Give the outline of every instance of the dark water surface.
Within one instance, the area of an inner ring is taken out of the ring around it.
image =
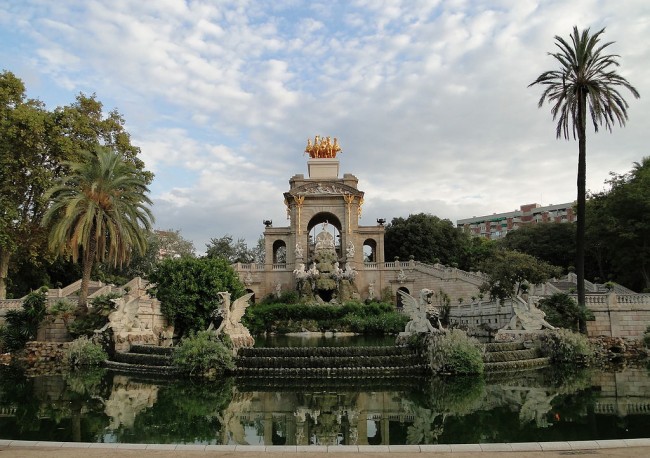
[[[588,370],[570,374],[548,369],[532,372],[497,374],[467,378],[416,378],[316,379],[226,378],[210,382],[135,377],[102,370],[83,373],[29,377],[17,368],[0,367],[0,439],[102,442],[297,445],[316,444],[431,444],[586,440],[648,437],[650,430],[650,372],[645,368],[625,368],[613,373]]]
[[[281,335],[255,336],[255,347],[345,347],[352,346],[356,347],[363,346],[394,346],[396,337],[389,335],[385,336],[359,335],[335,335],[319,333],[303,333],[305,334]]]

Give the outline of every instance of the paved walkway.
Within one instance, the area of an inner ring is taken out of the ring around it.
[[[183,456],[197,457],[210,456],[241,458],[255,458],[261,455],[292,454],[314,458],[330,456],[334,454],[342,458],[378,458],[382,457],[419,458],[427,456],[458,458],[476,458],[477,452],[480,458],[499,458],[524,456],[528,458],[537,457],[543,458],[562,457],[569,455],[597,455],[601,457],[620,457],[645,458],[650,457],[650,439],[628,439],[620,440],[532,443],[488,444],[415,445],[377,446],[237,446],[207,445],[145,444],[114,444],[20,441],[0,440],[0,453],[1,457],[51,458],[142,457],[169,458]]]

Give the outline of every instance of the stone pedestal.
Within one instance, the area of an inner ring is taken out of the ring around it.
[[[339,170],[339,160],[334,158],[320,158],[316,159],[308,160],[308,168],[309,178],[314,179],[321,179],[338,178]]]
[[[246,347],[253,347],[255,342],[254,338],[249,334],[238,334],[234,335],[229,335],[230,338],[233,344],[233,352],[236,353],[239,348]]]

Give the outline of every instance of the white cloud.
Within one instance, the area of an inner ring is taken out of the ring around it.
[[[119,108],[147,165],[157,175],[152,187],[160,227],[183,229],[200,246],[210,238],[229,233],[254,241],[262,229],[261,218],[271,218],[283,225],[283,196],[290,175],[307,172],[302,154],[307,138],[316,134],[337,136],[342,146],[341,169],[359,176],[361,189],[365,191],[369,225],[378,217],[390,218],[425,211],[453,220],[478,214],[508,211],[528,202],[559,203],[574,200],[577,144],[557,139],[549,107],[536,109],[540,89],[526,87],[539,73],[555,65],[547,53],[553,50],[553,35],[567,36],[573,25],[608,28],[603,39],[617,42],[611,49],[622,56],[620,71],[641,91],[642,100],[630,100],[629,126],[610,133],[588,134],[588,188],[600,189],[610,170],[625,172],[648,151],[645,127],[650,120],[650,49],[645,45],[650,27],[647,1],[610,2],[594,0],[536,2],[519,0],[470,1],[352,1],[326,2],[156,1],[123,0],[107,3],[100,0],[44,2],[35,0],[0,7],[0,20],[6,33],[21,38],[21,50],[1,49],[2,62],[26,69],[71,103],[77,92],[96,93],[106,106]]]

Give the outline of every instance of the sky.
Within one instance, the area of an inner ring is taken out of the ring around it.
[[[293,174],[307,174],[306,142],[315,135],[337,137],[341,146],[340,173],[354,173],[365,196],[361,225],[422,212],[451,220],[511,211],[531,202],[546,205],[575,201],[578,142],[557,139],[549,105],[538,108],[541,87],[527,87],[543,71],[556,69],[554,36],[568,37],[574,25],[596,31],[606,26],[603,42],[614,41],[608,52],[620,55],[618,71],[642,94],[640,100],[625,92],[630,115],[626,127],[587,132],[587,189],[602,192],[610,172],[626,173],[647,154],[650,120],[650,3],[646,0],[595,1],[464,0],[311,0],[4,0],[0,2],[0,70],[10,70],[25,82],[28,96],[42,100],[49,109],[70,104],[78,93],[96,94],[106,110],[119,110],[148,170],[156,174],[150,189],[157,229],[176,229],[202,253],[210,239],[228,234],[254,245],[264,229],[263,220],[271,219],[275,227],[288,226],[283,198]]]

